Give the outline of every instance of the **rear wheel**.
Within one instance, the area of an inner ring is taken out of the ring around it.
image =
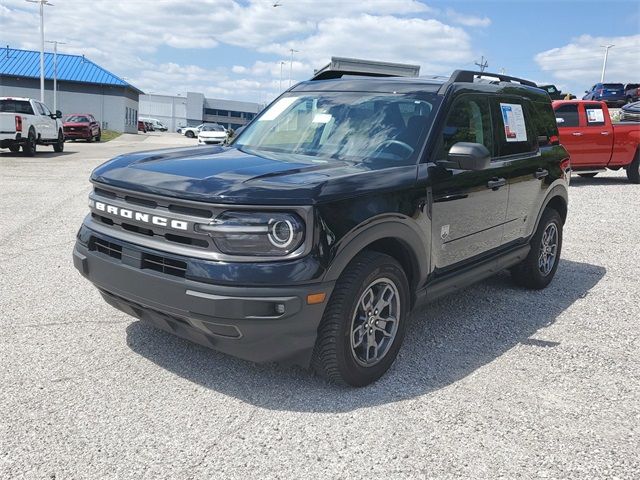
[[[591,178],[595,177],[598,173],[597,172],[593,172],[591,173],[587,173],[577,174],[581,177],[586,178]]]
[[[512,277],[517,284],[531,289],[543,289],[551,282],[556,272],[560,257],[562,245],[563,222],[558,212],[552,208],[548,208],[543,213],[537,230],[530,243],[531,249],[525,260],[511,269]]]
[[[59,153],[63,152],[64,148],[64,136],[62,131],[59,131],[58,136],[57,142],[53,144],[54,151],[58,153]]]
[[[640,184],[640,151],[637,152],[634,160],[627,168],[627,176],[630,182],[636,184]]]
[[[36,136],[35,131],[31,128],[29,131],[26,143],[24,143],[22,147],[23,151],[23,155],[28,156],[34,156],[36,152]]]
[[[364,251],[354,258],[337,282],[322,319],[312,358],[312,366],[317,373],[335,383],[359,387],[365,386],[377,380],[389,369],[396,357],[404,336],[409,310],[409,285],[403,269],[395,259],[387,255],[372,251]]]

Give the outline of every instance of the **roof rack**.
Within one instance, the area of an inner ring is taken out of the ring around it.
[[[441,87],[440,91],[444,92],[449,85],[455,82],[468,83],[473,83],[476,78],[489,77],[496,78],[501,82],[510,82],[528,86],[538,88],[537,84],[531,81],[516,77],[514,77],[502,74],[487,72],[483,72],[464,70],[455,70],[452,74],[447,82]]]

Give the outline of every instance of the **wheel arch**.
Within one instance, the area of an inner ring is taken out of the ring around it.
[[[538,214],[532,235],[536,233],[542,215],[547,208],[553,208],[560,214],[563,224],[565,224],[568,213],[568,188],[564,185],[557,185],[551,189],[551,190],[545,199]]]

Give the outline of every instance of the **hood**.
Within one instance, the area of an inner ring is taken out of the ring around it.
[[[190,200],[218,203],[292,205],[305,205],[358,195],[370,191],[382,191],[391,184],[395,189],[415,183],[417,166],[413,165],[385,169],[384,173],[362,164],[356,164],[337,161],[314,161],[304,157],[282,154],[260,153],[245,151],[232,147],[200,147],[195,147],[131,153],[113,159],[95,169],[91,177],[92,181],[130,190]]]

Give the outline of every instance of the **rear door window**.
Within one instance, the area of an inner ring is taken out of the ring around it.
[[[584,108],[588,127],[594,127],[601,126],[605,125],[605,121],[604,112],[601,104],[586,104]]]
[[[579,119],[578,108],[577,104],[566,104],[559,107],[555,110],[555,116],[557,120],[558,127],[579,127]]]
[[[528,100],[516,97],[499,96],[493,100],[493,106],[497,120],[496,125],[501,126],[496,131],[496,138],[497,156],[500,157],[530,153],[536,151],[538,146],[537,133],[534,128],[531,111],[531,106]]]

